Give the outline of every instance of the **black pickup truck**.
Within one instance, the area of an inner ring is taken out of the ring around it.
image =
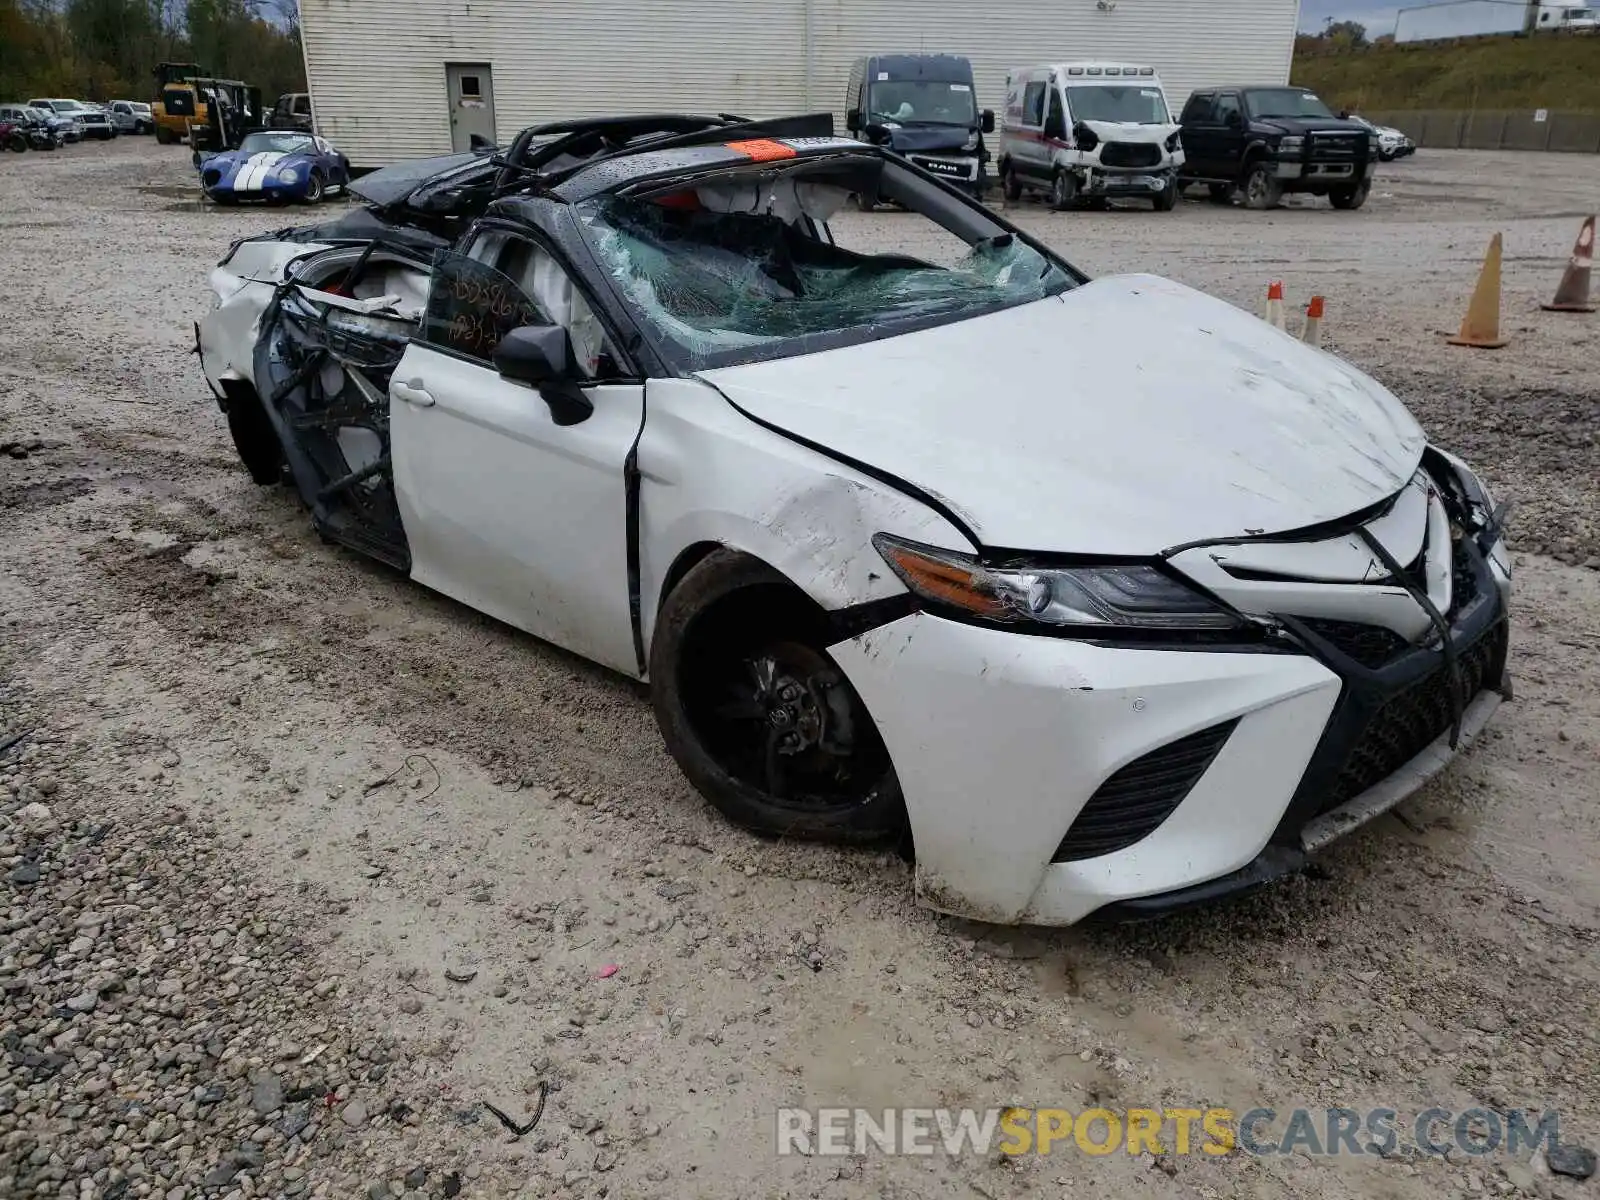
[[[1181,115],[1181,138],[1186,160],[1179,187],[1205,182],[1217,202],[1229,202],[1237,188],[1250,209],[1275,208],[1285,193],[1327,195],[1336,209],[1358,210],[1368,198],[1379,153],[1377,134],[1355,122],[1338,118],[1316,94],[1300,87],[1271,87],[1223,87],[1198,91],[1191,96]]]

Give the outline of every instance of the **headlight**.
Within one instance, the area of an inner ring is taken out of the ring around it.
[[[969,152],[977,150],[979,140],[977,133],[970,133],[962,149]]]
[[[1170,153],[1177,153],[1181,148],[1181,132],[1175,132],[1165,140],[1165,148]]]
[[[1284,136],[1279,143],[1279,149],[1281,153],[1290,154],[1298,153],[1303,150],[1305,140],[1303,136]]]
[[[1376,153],[1379,148],[1379,139],[1377,135],[1369,135],[1368,144],[1369,153]]]
[[[276,172],[276,177],[279,182],[287,184],[292,184],[298,182],[299,176],[298,168],[293,166],[279,168]]]
[[[1137,630],[1150,631],[1204,631],[1237,628],[1242,623],[1231,613],[1152,566],[1140,564],[1069,567],[1022,566],[987,568],[971,556],[916,544],[883,533],[874,538],[874,547],[913,594],[933,605],[956,610],[988,621],[1087,631]]]

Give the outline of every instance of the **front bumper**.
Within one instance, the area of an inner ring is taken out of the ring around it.
[[[1090,915],[1148,916],[1252,889],[1303,866],[1307,855],[1397,804],[1450,761],[1491,716],[1505,683],[1506,592],[1481,559],[1476,599],[1452,618],[1451,640],[1469,670],[1461,737],[1455,750],[1438,730],[1444,658],[1438,648],[1412,648],[1378,670],[1364,667],[1328,642],[1307,638],[1304,652],[1116,647],[977,627],[918,612],[830,650],[871,711],[896,765],[916,843],[918,899],[936,909],[994,923],[1072,924]],[[1135,840],[1090,857],[1066,852],[1088,823],[1105,834],[1109,795],[1130,815],[1153,812],[1151,794],[1128,789],[1160,780],[1175,764],[1192,768],[1186,788]],[[1160,757],[1176,747],[1211,742],[1201,757]],[[1395,762],[1396,745],[1419,750]]]
[[[1157,195],[1174,186],[1175,170],[1156,168],[1125,170],[1115,170],[1099,168],[1084,168],[1080,176],[1080,194],[1095,196],[1148,196]]]
[[[1376,161],[1368,160],[1363,163],[1307,163],[1296,161],[1279,161],[1274,164],[1274,173],[1281,181],[1311,184],[1323,183],[1333,185],[1371,179],[1375,172]]]
[[[205,188],[206,194],[214,200],[239,203],[265,201],[271,203],[286,203],[303,199],[305,194],[305,183],[297,182],[293,184],[269,184],[258,188],[242,189],[226,186]]]

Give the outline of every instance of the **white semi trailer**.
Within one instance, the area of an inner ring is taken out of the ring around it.
[[[1448,0],[1448,2],[1402,9],[1398,14],[1395,37],[1400,44],[1492,35],[1515,34],[1533,30],[1544,31],[1593,32],[1600,21],[1600,11],[1587,0],[1550,0],[1528,3],[1523,0]]]

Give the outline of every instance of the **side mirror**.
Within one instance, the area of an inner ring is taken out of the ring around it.
[[[1350,114],[1348,110],[1340,110],[1338,115],[1340,120],[1350,120]]]
[[[496,348],[493,358],[494,367],[504,379],[532,386],[546,402],[557,426],[568,426],[580,423],[593,415],[593,403],[577,385],[573,370],[570,340],[566,330],[558,326],[523,326],[507,333]]]
[[[861,131],[862,127],[862,118],[860,109],[852,108],[846,112],[846,126],[848,131],[852,133],[857,133]]]
[[[1086,151],[1091,151],[1099,144],[1099,136],[1083,122],[1079,122],[1074,125],[1073,132],[1074,137],[1082,149]]]
[[[892,131],[882,124],[878,123],[869,123],[864,128],[864,132],[868,141],[880,145],[892,145],[893,139]]]
[[[982,132],[988,134],[992,134],[995,129],[996,119],[993,110],[986,109],[981,112],[980,127]]]

